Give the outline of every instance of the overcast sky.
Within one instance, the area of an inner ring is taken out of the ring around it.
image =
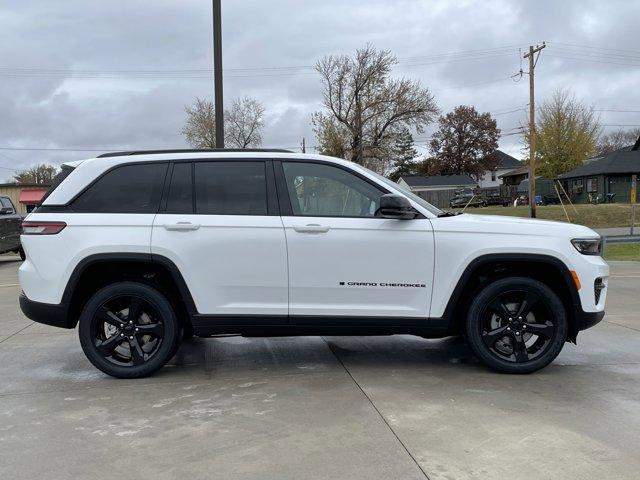
[[[310,146],[316,144],[310,124],[310,114],[321,108],[321,85],[311,66],[324,55],[350,53],[368,42],[393,52],[400,61],[392,74],[418,79],[432,90],[443,113],[460,104],[475,105],[478,110],[494,113],[503,134],[513,133],[526,119],[528,77],[516,82],[509,77],[520,69],[519,48],[544,41],[548,42],[536,68],[536,89],[540,101],[558,87],[570,88],[578,99],[601,110],[619,110],[599,113],[605,131],[617,128],[609,125],[640,125],[640,37],[638,33],[640,1],[550,1],[308,0],[223,0],[223,38],[226,102],[240,95],[256,97],[266,107],[265,147],[298,148],[303,135]],[[185,116],[183,108],[197,97],[213,98],[211,1],[205,0],[3,0],[0,4],[0,168],[0,178],[11,178],[11,170],[40,162],[56,163],[95,156],[93,151],[9,150],[4,148],[93,149],[148,149],[186,146],[180,132]],[[522,148],[520,135],[504,135],[499,148],[520,158]],[[415,137],[425,153],[429,133]]]

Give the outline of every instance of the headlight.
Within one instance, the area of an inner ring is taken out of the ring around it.
[[[601,255],[601,246],[602,242],[601,238],[595,238],[590,239],[572,239],[571,242],[576,249],[582,254],[587,255]]]

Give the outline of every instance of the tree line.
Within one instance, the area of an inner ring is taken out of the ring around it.
[[[472,105],[460,105],[444,115],[440,110],[431,91],[418,80],[391,77],[391,70],[398,60],[389,50],[379,50],[369,44],[352,55],[329,55],[317,62],[315,68],[321,79],[322,109],[312,114],[311,123],[316,136],[318,153],[348,159],[396,180],[403,175],[467,174],[477,179],[486,171],[495,169],[499,160],[496,154],[501,133],[490,113],[477,111]],[[550,179],[575,168],[591,157],[602,155],[634,143],[640,135],[640,129],[622,129],[604,134],[595,108],[581,103],[567,90],[557,90],[537,108],[536,132],[537,144],[537,173]],[[256,98],[244,97],[233,100],[224,113],[225,125],[225,146],[243,149],[261,146],[265,120],[265,108]],[[197,98],[193,104],[185,107],[186,119],[181,133],[192,148],[215,148],[215,110],[212,101]],[[14,179],[21,183],[50,183],[57,169],[50,165],[39,165],[15,174]],[[434,123],[426,155],[418,156],[413,134],[422,135]],[[528,122],[522,121],[517,134],[523,135],[523,154],[526,165],[530,135]]]

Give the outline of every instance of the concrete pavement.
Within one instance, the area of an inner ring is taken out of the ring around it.
[[[16,270],[20,262],[4,258],[0,269],[0,479],[110,479],[119,476],[162,479],[317,479],[541,479],[637,479],[640,465],[640,263],[612,263],[607,315],[601,324],[579,335],[578,346],[567,344],[557,361],[542,371],[525,377],[494,374],[478,364],[464,344],[452,339],[433,341],[409,336],[247,339],[236,337],[187,341],[169,366],[150,379],[128,381],[111,379],[93,368],[82,354],[75,331],[60,330],[28,322],[19,312]]]

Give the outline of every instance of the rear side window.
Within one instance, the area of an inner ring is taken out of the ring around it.
[[[169,188],[166,210],[166,213],[177,214],[193,213],[193,200],[192,163],[175,163]]]
[[[0,197],[0,203],[3,208],[10,208],[14,210],[15,212],[15,208],[13,204],[9,198],[7,197]]]
[[[113,169],[102,176],[74,201],[72,205],[73,210],[79,212],[112,213],[154,213],[158,212],[167,167],[167,163],[156,163],[152,164],[142,164],[126,165]]]
[[[237,161],[230,162],[224,161],[217,161],[213,162],[198,162],[194,164],[196,205],[196,213],[201,214],[236,215],[267,215],[267,195],[265,169],[265,162]]]
[[[40,203],[43,203],[46,198],[65,180],[74,169],[74,168],[67,165],[62,165],[61,170],[54,178],[50,187],[42,198]]]

